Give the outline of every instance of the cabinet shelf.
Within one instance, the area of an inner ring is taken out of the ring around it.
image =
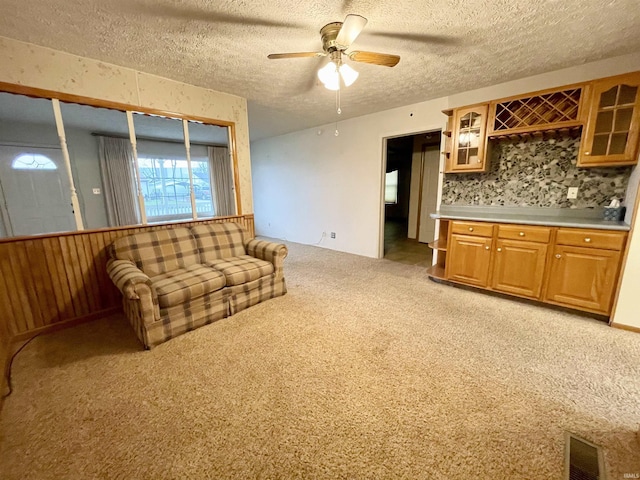
[[[431,266],[427,268],[427,274],[431,277],[443,280],[445,279],[445,268],[442,266],[437,264]]]
[[[583,125],[582,122],[572,122],[563,125],[562,127],[553,126],[541,127],[537,127],[535,129],[524,129],[517,131],[504,132],[500,131],[493,132],[488,134],[488,137],[493,139],[518,138],[542,137],[549,134],[553,135],[572,134],[580,134]]]
[[[439,239],[432,242],[428,243],[428,247],[429,247],[434,250],[447,251],[447,242],[443,240]]]

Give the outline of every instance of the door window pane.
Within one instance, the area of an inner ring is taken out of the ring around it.
[[[2,201],[0,205],[0,237],[31,235],[77,230],[73,210],[71,204],[71,187],[60,145],[51,100],[33,98],[21,95],[0,92],[0,112],[8,114],[0,116],[0,189]]]
[[[29,154],[21,154],[14,159],[12,163],[12,168],[18,170],[56,170],[57,168],[56,164],[47,156],[39,154],[27,153]]]

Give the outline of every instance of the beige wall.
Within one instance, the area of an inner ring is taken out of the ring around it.
[[[122,67],[7,38],[0,36],[0,81],[16,84],[105,100],[235,123],[242,212],[252,214],[253,208],[247,106],[246,99],[239,97],[183,83]]]

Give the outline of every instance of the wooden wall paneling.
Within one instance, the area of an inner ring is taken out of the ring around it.
[[[75,314],[70,292],[69,280],[66,275],[59,238],[47,238],[43,240],[47,257],[47,262],[50,278],[55,294],[55,298],[59,315],[59,320],[65,318],[73,318]]]
[[[0,320],[0,342],[4,341],[2,335],[6,334],[9,338],[13,336],[14,332],[18,331],[18,325],[16,321],[16,316],[14,313],[14,306],[12,305],[16,300],[13,295],[10,294],[6,279],[10,278],[6,274],[0,263],[0,304],[3,305],[3,313],[2,317],[5,321]],[[0,256],[4,256],[2,252],[0,250]],[[2,361],[2,357],[0,355],[0,361]]]
[[[80,269],[82,286],[86,293],[88,309],[87,313],[94,312],[99,310],[99,297],[100,295],[97,281],[97,277],[93,272],[91,267],[92,263],[90,247],[90,243],[87,235],[77,235],[73,237],[74,239],[76,248],[75,252],[77,259],[77,263]]]
[[[39,301],[41,321],[39,323],[40,326],[46,325],[57,322],[59,318],[58,311],[54,296],[53,287],[53,282],[50,276],[44,250],[44,242],[38,242],[28,241],[25,246],[29,256],[29,263],[30,271],[35,287],[35,293]]]
[[[12,287],[11,295],[15,295],[19,300],[19,305],[14,305],[14,315],[16,310],[20,310],[22,323],[21,330],[29,330],[35,328],[33,321],[33,315],[30,300],[27,294],[26,279],[24,278],[23,271],[18,255],[19,244],[11,244],[8,253],[12,278],[16,279]]]
[[[75,244],[73,237],[62,236],[59,238],[61,247],[65,270],[69,283],[70,291],[76,317],[84,315],[89,312],[88,301],[87,301],[85,289],[83,289],[81,271],[74,254]]]
[[[42,303],[39,297],[39,286],[35,281],[34,270],[38,270],[39,266],[34,264],[27,251],[27,246],[32,242],[24,242],[16,246],[16,250],[21,271],[24,281],[24,289],[30,305],[32,318],[30,319],[33,325],[37,327],[44,325]]]

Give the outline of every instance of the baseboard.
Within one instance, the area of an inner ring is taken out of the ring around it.
[[[13,337],[12,341],[25,341],[37,335],[49,333],[68,328],[87,322],[95,320],[121,311],[121,307],[112,307],[87,315],[66,320],[49,325],[30,330],[19,334]]]
[[[640,333],[640,327],[631,326],[612,322],[610,325],[611,327],[629,331],[637,333]]]

